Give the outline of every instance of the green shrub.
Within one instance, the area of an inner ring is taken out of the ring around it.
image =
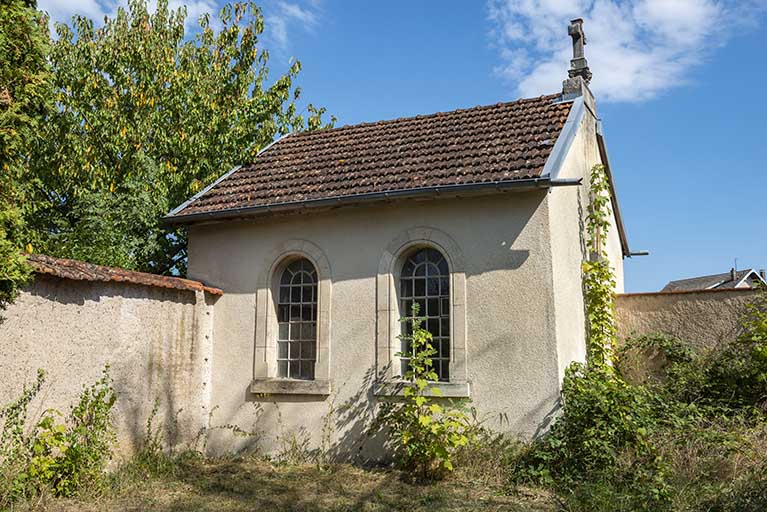
[[[576,363],[568,367],[563,385],[563,401],[561,415],[547,434],[537,439],[523,462],[516,481],[531,481],[545,485],[553,485],[557,490],[578,500],[584,499],[581,493],[620,494],[633,502],[640,509],[658,509],[668,501],[668,489],[665,479],[666,468],[652,439],[658,423],[655,415],[656,397],[646,389],[628,384],[612,371],[600,366],[589,367]]]
[[[456,449],[469,443],[470,426],[468,417],[458,402],[446,400],[441,404],[432,398],[441,396],[439,388],[431,384],[439,379],[434,369],[432,358],[436,352],[432,344],[432,334],[421,327],[423,320],[419,315],[419,305],[414,303],[411,317],[401,320],[410,323],[410,333],[398,337],[412,350],[407,353],[398,353],[397,357],[409,358],[409,365],[404,377],[404,400],[400,402],[386,402],[382,405],[377,425],[387,426],[395,442],[396,455],[403,467],[421,478],[436,478],[453,469],[452,457]]]

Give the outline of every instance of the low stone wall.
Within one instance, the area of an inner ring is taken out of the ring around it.
[[[165,428],[168,442],[181,445],[193,442],[202,428],[207,425],[211,376],[212,332],[214,295],[202,289],[176,289],[115,281],[75,280],[39,274],[36,279],[2,315],[6,319],[0,326],[0,404],[18,396],[24,384],[33,383],[38,368],[46,369],[46,384],[30,408],[32,420],[48,408],[55,408],[66,415],[85,385],[90,385],[98,379],[105,365],[109,364],[118,396],[115,418],[118,435],[118,454],[127,455],[134,451],[144,437],[146,422],[157,399],[159,406],[155,424]]]
[[[659,332],[670,334],[700,347],[711,347],[723,340],[731,339],[737,334],[740,318],[746,305],[753,300],[757,292],[751,289],[739,289],[735,290],[705,290],[697,291],[623,294],[617,296],[617,317],[620,340],[632,335]]]

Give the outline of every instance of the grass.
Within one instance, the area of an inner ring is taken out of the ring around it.
[[[522,489],[510,496],[504,494],[503,488],[492,483],[480,482],[459,471],[445,480],[428,484],[414,484],[406,482],[404,473],[388,469],[363,469],[349,465],[332,465],[322,469],[313,464],[295,465],[279,464],[255,458],[214,460],[195,458],[181,458],[154,477],[144,466],[128,464],[115,473],[108,489],[95,496],[84,496],[79,499],[60,499],[45,495],[19,506],[17,510],[80,511],[171,511],[194,510],[223,512],[238,511],[359,511],[363,512],[386,511],[449,511],[526,511],[551,512],[558,509],[556,498],[544,491]]]

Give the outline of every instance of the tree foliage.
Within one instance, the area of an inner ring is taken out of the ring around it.
[[[43,137],[35,147],[30,169],[36,194],[24,212],[29,224],[28,235],[36,249],[52,255],[152,272],[184,271],[186,236],[182,230],[160,225],[160,217],[238,163],[246,162],[278,135],[292,131],[322,127],[324,110],[309,105],[305,116],[295,106],[301,90],[293,85],[301,65],[295,61],[287,72],[271,82],[268,73],[268,52],[261,48],[259,38],[264,28],[264,17],[253,3],[226,4],[215,23],[206,14],[199,19],[199,29],[191,36],[185,32],[186,11],[169,9],[167,0],[160,0],[152,13],[144,0],[129,0],[127,9],[121,9],[99,29],[91,19],[74,17],[72,25],[56,24],[58,39],[52,43],[50,58],[54,80],[56,109],[46,120]]]
[[[1,0],[0,5],[0,309],[4,309],[15,296],[19,287],[28,280],[30,273],[21,254],[24,243],[22,214],[19,206],[25,199],[23,182],[25,165],[29,159],[28,147],[30,142],[38,138],[43,119],[50,105],[50,77],[46,59],[48,44],[47,19],[35,10],[34,2],[18,0]]]

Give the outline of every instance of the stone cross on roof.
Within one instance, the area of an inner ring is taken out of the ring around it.
[[[574,78],[580,76],[588,85],[592,77],[587,61],[585,57],[584,48],[586,44],[586,38],[583,29],[583,20],[579,18],[571,20],[568,30],[568,34],[572,37],[573,51],[573,57],[571,60],[571,67],[568,73],[570,78]]]

